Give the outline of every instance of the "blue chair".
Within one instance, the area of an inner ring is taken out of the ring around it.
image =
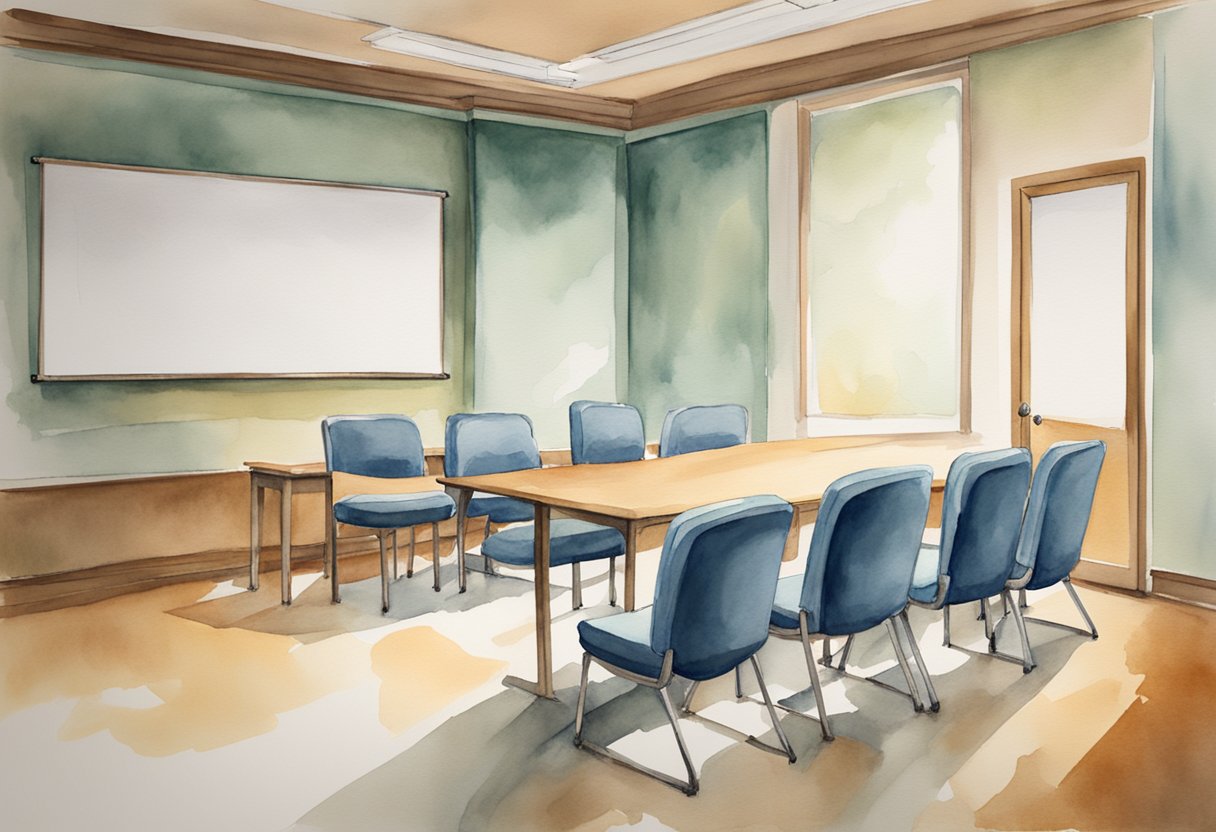
[[[665,457],[744,444],[748,441],[748,413],[745,407],[735,404],[699,405],[673,409],[666,414],[660,438],[659,457]]]
[[[447,420],[444,463],[446,475],[455,477],[487,475],[540,467],[540,458],[530,419],[520,413],[454,414]],[[531,524],[511,527],[490,535],[490,523],[517,523],[534,520],[534,507],[529,503],[502,496],[474,494],[468,504],[467,517],[486,517],[486,536],[480,548],[489,572],[490,560],[522,568],[534,563],[534,530]],[[578,520],[562,518],[550,521],[550,566],[572,565],[574,576],[573,602],[575,610],[582,605],[580,576],[576,565],[584,561],[614,557],[625,552],[624,536],[615,529]],[[464,553],[460,555],[460,590],[465,591]]]
[[[572,403],[569,408],[569,416],[572,460],[574,464],[594,463],[615,463],[641,460],[645,454],[645,439],[642,418],[637,409],[629,405],[623,404],[581,400]]]
[[[996,650],[988,599],[1001,594],[1013,564],[1031,475],[1031,456],[1026,448],[1010,449],[961,454],[951,465],[944,490],[939,546],[922,546],[917,560],[909,596],[912,603],[925,608],[943,611],[943,646],[950,647],[950,605],[979,601],[984,611],[990,653]],[[937,705],[937,697],[929,675],[917,652],[917,663],[933,705]],[[900,617],[910,640],[914,639],[905,609]]]
[[[642,418],[637,409],[625,404],[581,400],[570,404],[569,414],[572,460],[574,464],[605,464],[643,460],[645,453],[645,439]],[[609,605],[616,606],[615,557],[609,560]],[[581,605],[581,580],[577,562],[573,565],[575,592],[579,594],[575,599],[576,606]]]
[[[924,709],[894,623],[905,609],[927,516],[933,472],[928,466],[916,466],[871,469],[847,475],[831,483],[823,494],[810,545],[804,576],[792,576],[779,580],[771,615],[770,632],[778,637],[801,640],[816,701],[824,740],[833,740],[810,640],[854,635],[885,623],[916,710]]]
[[[1070,574],[1079,562],[1083,540],[1089,521],[1098,479],[1106,450],[1105,442],[1097,440],[1079,442],[1062,442],[1051,445],[1043,454],[1034,475],[1013,567],[1003,593],[1006,607],[1012,610],[1022,644],[1023,673],[1029,673],[1035,666],[1024,621],[1029,620],[1097,638],[1097,630],[1071,582]],[[1023,618],[1019,604],[1012,599],[1012,590],[1034,590],[1048,587],[1062,581],[1088,629],[1084,630],[1055,622]]]
[[[652,776],[691,795],[698,791],[699,781],[682,735],[667,689],[676,676],[692,680],[681,709],[687,713],[698,683],[725,674],[750,660],[777,735],[791,763],[797,760],[781,727],[754,655],[767,641],[767,622],[793,512],[791,505],[774,496],[757,496],[713,504],[684,512],[673,520],[666,534],[652,607],[580,623],[577,630],[584,653],[575,722],[574,744]],[[590,664],[593,660],[616,675],[657,690],[672,727],[689,776],[687,783],[652,770],[583,738],[584,716]]]
[[[419,430],[411,418],[401,415],[371,415],[367,416],[334,416],[322,420],[322,433],[327,471],[378,478],[406,478],[426,475],[424,452]],[[391,537],[393,556],[393,580],[397,579],[397,529],[409,527],[410,545],[407,575],[412,576],[415,550],[415,526],[429,522],[432,528],[432,559],[435,592],[440,589],[439,538],[438,523],[455,515],[455,503],[442,490],[406,494],[354,494],[336,501],[332,507],[334,521],[373,530],[379,541],[382,600],[382,613],[389,610],[389,582],[386,552],[386,537]],[[333,600],[338,603],[336,524],[329,548],[333,556]]]

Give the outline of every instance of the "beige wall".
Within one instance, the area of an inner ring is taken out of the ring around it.
[[[1013,406],[1010,400],[1011,356],[1011,179],[1101,161],[1142,156],[1151,161],[1153,58],[1152,20],[1142,18],[1019,46],[976,55],[971,58],[973,271],[973,349],[974,429],[990,441],[1009,442]]]

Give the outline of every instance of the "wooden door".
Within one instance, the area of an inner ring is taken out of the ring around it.
[[[1013,443],[1031,449],[1036,462],[1048,445],[1062,440],[1100,439],[1107,443],[1106,455],[1076,577],[1134,590],[1144,590],[1143,300],[1144,250],[1144,160],[1131,159],[1036,175],[1013,181]]]

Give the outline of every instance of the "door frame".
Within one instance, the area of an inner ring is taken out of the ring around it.
[[[1127,276],[1126,343],[1126,398],[1125,425],[1128,436],[1129,488],[1129,564],[1127,568],[1082,559],[1075,573],[1078,578],[1144,592],[1147,578],[1146,527],[1147,460],[1145,434],[1145,247],[1146,221],[1145,196],[1146,162],[1142,156],[1041,173],[1011,180],[1012,216],[1011,429],[1013,446],[1030,447],[1031,419],[1017,416],[1019,403],[1030,400],[1031,200],[1036,197],[1114,184],[1127,184],[1126,272]],[[1128,586],[1126,570],[1133,572],[1134,586]]]

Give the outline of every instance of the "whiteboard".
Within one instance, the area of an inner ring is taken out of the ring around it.
[[[443,377],[443,191],[425,191],[37,159],[42,165],[42,259],[37,380],[340,376]]]

